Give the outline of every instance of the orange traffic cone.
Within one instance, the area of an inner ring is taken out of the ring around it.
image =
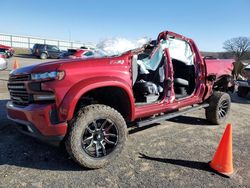
[[[18,69],[20,67],[18,62],[19,61],[15,60],[13,66],[13,70]]]
[[[210,167],[221,174],[228,176],[232,174],[233,172],[233,167],[232,148],[232,129],[231,124],[228,124],[221,140],[212,160],[209,165],[210,165]]]

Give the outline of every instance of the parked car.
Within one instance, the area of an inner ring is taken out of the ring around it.
[[[97,49],[93,47],[81,46],[80,49],[93,50]]]
[[[6,58],[5,54],[4,54],[0,52],[0,70],[4,70],[7,69],[8,65],[7,60],[4,58]]]
[[[8,118],[16,123],[21,132],[56,145],[64,142],[68,152],[77,163],[88,168],[101,168],[116,159],[122,152],[127,139],[127,125],[138,127],[145,126],[203,108],[205,108],[206,119],[213,124],[220,124],[224,123],[230,112],[231,101],[227,91],[234,88],[232,76],[233,60],[203,59],[196,45],[193,40],[172,32],[164,31],[159,34],[157,40],[141,48],[132,50],[116,56],[58,61],[50,62],[17,69],[11,73],[8,84],[11,100],[7,104],[7,110]]]
[[[237,80],[238,87],[238,91],[237,92],[238,96],[242,97],[246,97],[250,91],[250,65],[248,65],[243,71],[242,75],[240,80]]]
[[[83,58],[90,57],[94,55],[94,52],[90,50],[86,49],[68,49],[68,50],[60,55],[60,58],[63,59],[70,59]]]
[[[7,58],[12,57],[14,54],[14,49],[12,47],[4,45],[0,45],[0,52],[1,52],[5,51],[6,55]]]
[[[58,47],[54,45],[42,44],[34,44],[32,51],[32,54],[36,56],[41,59],[45,59],[50,58],[58,59],[60,56],[60,55],[62,52]]]

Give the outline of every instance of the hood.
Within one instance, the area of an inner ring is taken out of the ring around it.
[[[10,73],[10,75],[15,75],[26,74],[30,74],[36,65],[31,65],[33,66],[28,66],[16,69],[17,70],[12,70]]]
[[[61,68],[64,69],[75,67],[82,69],[82,68],[104,66],[114,66],[127,65],[128,61],[128,58],[129,54],[125,54],[121,56],[111,57],[92,58],[80,59],[69,59],[54,61],[37,64],[20,68],[13,71],[9,74],[12,75],[28,74],[35,73],[48,72],[55,71]]]
[[[0,45],[0,48],[7,49],[12,49],[12,47],[3,45]]]
[[[59,61],[55,61],[47,62],[39,64],[36,64],[29,66],[22,67],[17,69],[10,72],[10,75],[13,75],[28,74],[42,72],[48,72],[57,70],[62,64],[67,63],[70,61],[61,60]]]

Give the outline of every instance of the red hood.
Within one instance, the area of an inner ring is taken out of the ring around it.
[[[212,75],[210,74],[216,75],[217,78],[223,75],[232,75],[232,71],[234,66],[233,63],[236,61],[232,59],[206,59],[205,61],[207,69],[207,75]]]
[[[96,69],[102,67],[109,67],[110,70],[110,66],[127,66],[128,64],[128,60],[129,54],[126,54],[122,56],[112,57],[93,58],[81,59],[73,59],[75,60],[69,59],[47,62],[30,66],[20,68],[15,70],[16,71],[11,72],[11,75],[26,74],[37,73],[55,71],[59,69],[65,69],[69,71],[70,69],[75,68],[79,70],[92,67],[90,68]]]
[[[0,45],[0,48],[7,49],[12,49],[12,47],[3,45]]]
[[[75,60],[58,60],[60,61],[55,61],[47,62],[39,64],[35,64],[30,66],[22,67],[11,72],[11,75],[28,74],[34,73],[47,72],[54,71],[58,69],[61,65],[65,63],[69,63]]]

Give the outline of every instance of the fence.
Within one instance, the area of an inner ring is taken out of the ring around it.
[[[65,50],[69,48],[78,48],[82,46],[90,47],[94,48],[96,46],[92,43],[89,43],[69,41],[60,40],[52,39],[48,39],[36,37],[29,36],[13,35],[0,33],[0,44],[9,46],[13,47],[28,48],[32,48],[35,43],[48,44],[54,45],[58,46],[61,50]]]

